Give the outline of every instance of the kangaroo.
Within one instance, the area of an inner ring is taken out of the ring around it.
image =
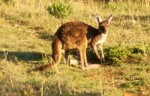
[[[81,22],[73,21],[75,22],[68,22],[60,26],[54,36],[54,38],[52,44],[52,64],[48,64],[43,66],[38,69],[40,70],[44,70],[45,68],[52,67],[53,65],[57,66],[60,62],[61,58],[61,50],[64,49],[65,51],[65,58],[67,62],[68,60],[69,50],[76,49],[79,51],[81,62],[81,68],[84,69],[87,67],[88,67],[86,52],[86,47],[87,49],[88,44],[90,44],[95,52],[99,60],[104,61],[104,57],[103,50],[102,46],[106,39],[109,28],[109,25],[112,19],[112,15],[110,15],[110,16],[105,19],[107,20],[102,21],[102,19],[98,17],[97,16],[98,26],[99,24],[98,29],[91,26],[85,23]],[[98,47],[100,51],[100,55],[98,52],[97,47]]]

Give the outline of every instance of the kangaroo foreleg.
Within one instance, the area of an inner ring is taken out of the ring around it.
[[[101,60],[101,57],[97,49],[97,46],[92,46],[95,53],[98,59]]]
[[[104,62],[105,61],[104,57],[103,48],[101,44],[99,44],[98,47],[100,51],[100,53],[101,61]]]

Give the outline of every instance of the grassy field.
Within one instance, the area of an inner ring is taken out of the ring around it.
[[[0,0],[0,34],[1,38],[0,47],[0,96],[149,96],[150,92],[150,11],[149,13],[150,5],[150,0],[128,0],[125,2],[118,0],[118,2],[100,2],[100,0],[95,1],[91,0],[83,1],[85,0]],[[82,70],[79,67],[79,65],[69,66],[63,62],[63,57],[61,63],[57,68],[46,70],[42,72],[36,71],[32,71],[33,69],[38,67],[51,61],[51,44],[52,38],[58,27],[62,24],[68,21],[75,21],[75,20],[84,22],[96,27],[97,27],[97,23],[95,17],[100,16],[104,19],[111,14],[114,16],[111,24],[110,29],[106,43],[104,45],[104,50],[106,61],[104,64],[100,64],[92,50],[87,50],[88,54],[88,61],[99,63],[101,67],[96,69]]]

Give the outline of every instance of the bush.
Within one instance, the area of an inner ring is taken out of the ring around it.
[[[110,47],[105,49],[107,57],[110,59],[113,58],[117,58],[122,60],[126,58],[127,58],[127,56],[131,54],[131,50],[127,50],[129,49],[123,46],[116,46],[114,47]]]
[[[129,61],[134,58],[143,58],[144,52],[144,50],[139,47],[134,47],[136,46],[132,47],[120,46],[116,46],[112,47],[109,47],[104,50],[105,52],[105,56],[106,60],[111,62],[112,65],[119,65],[124,61]],[[141,57],[136,57],[137,55]]]
[[[62,2],[57,2],[56,4],[56,2],[52,4],[53,5],[47,8],[49,9],[47,9],[50,14],[53,15],[58,18],[65,18],[74,12],[73,11],[73,10],[71,6],[69,5],[71,4],[60,3]]]

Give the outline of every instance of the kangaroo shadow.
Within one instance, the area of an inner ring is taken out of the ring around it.
[[[86,52],[87,58],[87,62],[90,64],[105,64],[109,65],[110,61],[106,58],[108,57],[105,57],[105,62],[101,62],[101,60],[99,60],[97,56],[96,57],[96,53],[92,50],[94,49],[91,49],[89,46],[86,51],[88,52]],[[70,55],[72,55],[73,59],[79,60],[78,63],[80,60],[80,55],[78,51],[76,50],[71,50]],[[99,50],[98,49],[98,51],[99,51]],[[76,56],[77,56],[77,57],[76,58]]]
[[[41,61],[44,56],[48,56],[48,54],[46,54],[38,52],[24,52],[10,51],[0,51],[0,57],[1,59],[4,58],[8,60],[14,61],[14,62],[18,60],[26,62],[37,62]]]

